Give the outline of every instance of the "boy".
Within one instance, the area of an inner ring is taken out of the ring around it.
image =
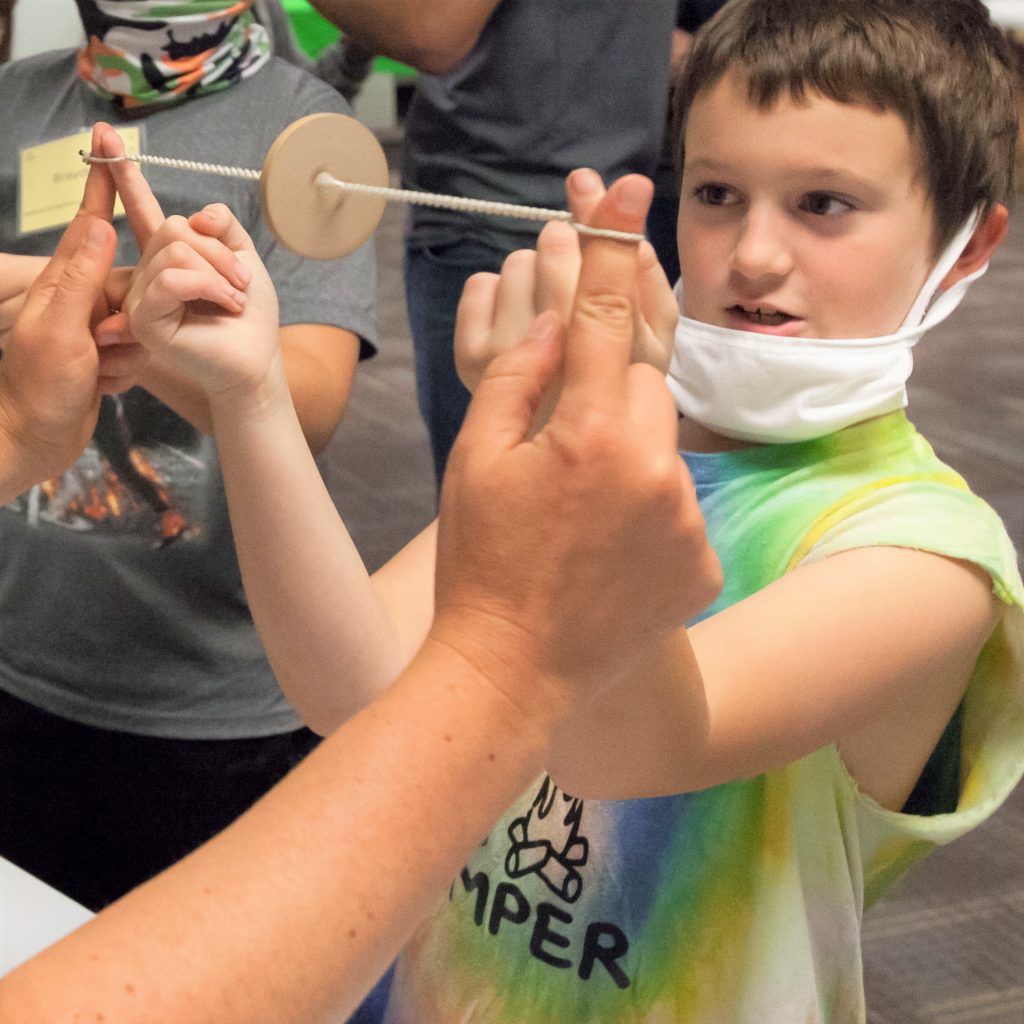
[[[698,622],[646,656],[644,701],[607,700],[566,728],[548,771],[491,832],[398,963],[388,1021],[851,1022],[865,1019],[859,948],[860,914],[912,861],[985,820],[1024,772],[1023,591],[1011,546],[996,516],[931,451],[902,413],[910,347],[980,272],[1005,231],[1015,131],[1014,83],[996,30],[979,0],[733,0],[699,38],[678,90],[683,172],[680,238],[683,309],[671,378],[685,416],[680,439],[725,576],[724,592]],[[259,524],[246,510],[260,490],[258,466],[296,443],[269,429],[281,400],[262,365],[224,373],[198,367],[209,389],[223,388],[224,461],[240,467],[231,497],[254,608],[284,687],[325,727],[345,709],[330,680],[359,633],[367,639],[362,677],[372,689],[373,657],[407,642],[428,601],[429,537],[418,538],[367,586],[339,542],[324,532],[287,545],[295,510]],[[546,230],[534,260],[514,259],[500,279],[478,278],[464,300],[460,333],[497,346],[540,306],[563,307],[577,267],[562,230]],[[167,349],[159,319],[178,307],[160,291],[161,255],[136,288],[133,325],[141,341]],[[599,199],[600,186],[585,172],[570,180],[570,197],[580,217]],[[649,275],[636,283],[648,311],[659,306]]]

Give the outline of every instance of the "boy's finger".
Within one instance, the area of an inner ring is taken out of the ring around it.
[[[673,458],[678,458],[678,414],[674,400],[667,386],[663,372],[648,364],[632,364],[628,369],[626,389],[630,420],[637,426],[639,436],[643,437],[650,451],[661,451],[667,453]]]
[[[606,193],[602,179],[597,172],[589,168],[579,168],[570,173],[566,181],[566,192],[569,205],[574,218],[577,222],[588,224],[597,206]]]
[[[563,404],[580,401],[587,405],[623,396],[625,375],[633,343],[636,301],[637,244],[601,237],[592,237],[583,251],[580,277],[566,344]],[[641,234],[653,192],[651,181],[639,175],[629,175],[616,181],[595,209],[591,222],[593,226]]]
[[[557,314],[546,311],[534,320],[524,340],[492,361],[471,402],[456,445],[486,459],[493,458],[514,447],[526,438],[530,425],[547,387],[554,377],[560,361],[561,349],[559,342],[564,332]]]
[[[152,236],[164,221],[163,212],[138,166],[133,161],[121,161],[107,165],[115,183],[140,250],[144,250]],[[99,153],[106,157],[124,156],[125,150],[123,141],[115,130],[108,126],[99,135]]]
[[[466,281],[457,307],[454,337],[454,352],[456,367],[463,384],[473,391],[475,386],[490,360],[498,353],[490,351],[490,347],[499,278],[496,273],[480,272],[473,275]]]
[[[566,223],[550,222],[541,232],[537,242],[535,307],[539,312],[550,309],[556,311],[567,323],[570,317],[581,265],[580,235]]]
[[[217,240],[235,252],[255,249],[250,237],[229,208],[223,204],[217,203],[209,205],[189,218],[189,225],[200,234]]]
[[[116,195],[116,187],[108,165],[94,163],[89,165],[81,206],[82,210],[108,221],[112,221]],[[102,152],[102,138],[105,133],[112,130],[110,125],[103,122],[97,122],[92,128],[91,152],[97,154]]]
[[[513,252],[504,260],[498,285],[494,323],[494,334],[502,348],[517,344],[527,335],[538,311],[534,307],[536,254],[534,250],[521,249]]]

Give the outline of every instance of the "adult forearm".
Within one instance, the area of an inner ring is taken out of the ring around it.
[[[311,0],[312,5],[327,18],[375,52],[395,58],[429,73],[439,73],[449,69],[471,49],[500,0],[440,0],[434,3],[409,3],[405,0]]]
[[[188,1024],[284,1024],[342,1020],[374,983],[499,814],[540,770],[551,722],[529,719],[448,648],[429,643],[382,699],[329,739],[281,784],[221,836],[99,915],[95,920],[0,982],[0,1020],[5,1024],[104,1019],[122,1024],[159,1020]]]

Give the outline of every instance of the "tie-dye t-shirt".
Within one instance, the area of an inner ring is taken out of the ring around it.
[[[725,567],[725,590],[708,615],[746,597],[803,562],[862,545],[910,546],[973,562],[987,570],[1006,612],[980,658],[961,709],[960,799],[955,811],[926,817],[887,811],[858,790],[832,745],[776,771],[695,793],[652,799],[606,802],[574,799],[544,777],[522,796],[480,846],[398,962],[387,1015],[388,1024],[850,1024],[865,1020],[859,939],[862,910],[914,861],[980,823],[998,807],[1024,772],[1024,594],[1011,544],[997,516],[945,467],[900,411],[817,440],[714,455],[687,455],[710,535]]]

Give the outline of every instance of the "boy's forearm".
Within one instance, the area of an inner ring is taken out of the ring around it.
[[[384,970],[501,812],[540,770],[552,726],[539,703],[531,720],[450,649],[428,644],[382,699],[318,748],[281,784],[223,834],[0,982],[0,1023],[39,1024],[72,1019],[106,1020],[129,1024],[158,1020],[187,1024],[322,1022],[343,1020]]]
[[[283,688],[307,724],[321,733],[327,734],[371,700],[405,665],[412,653],[401,649],[384,606],[380,603],[360,557],[324,485],[305,440],[282,380],[265,404],[255,410],[213,403],[212,416],[234,535],[248,600],[268,657]]]
[[[584,799],[630,799],[660,796],[697,788],[710,726],[703,678],[684,628],[664,640],[650,646],[628,683],[610,690],[577,711],[572,720],[560,729],[546,768],[560,788]]]

